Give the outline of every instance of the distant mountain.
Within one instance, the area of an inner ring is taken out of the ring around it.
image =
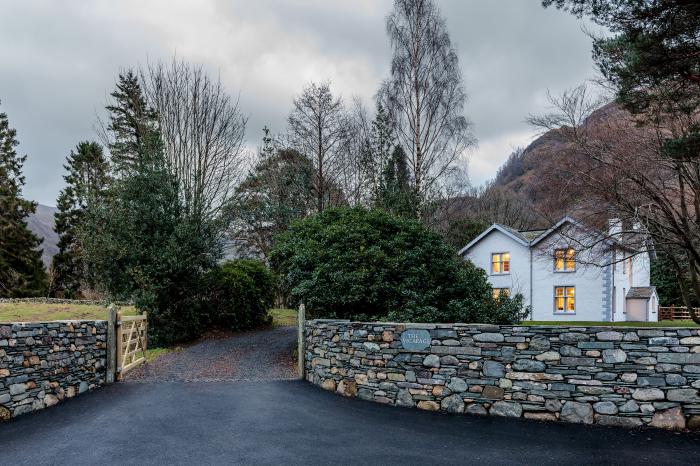
[[[57,208],[38,204],[35,213],[30,215],[27,219],[27,224],[30,230],[39,237],[43,239],[41,247],[43,249],[42,258],[44,265],[48,267],[53,257],[58,251],[57,243],[59,238],[54,230],[55,222],[54,215],[57,211]]]
[[[573,195],[569,196],[562,195],[560,182],[562,173],[566,173],[566,168],[587,162],[579,156],[573,144],[565,140],[560,129],[555,129],[547,132],[533,141],[526,149],[514,152],[500,168],[492,185],[507,189],[521,196],[528,201],[540,212],[555,218],[570,212]],[[613,103],[604,106],[592,113],[585,123],[589,131],[603,131],[608,124],[630,118],[630,114]]]

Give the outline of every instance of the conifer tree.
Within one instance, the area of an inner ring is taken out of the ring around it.
[[[10,128],[6,113],[0,113],[0,297],[38,296],[44,292],[46,284],[46,273],[41,259],[40,240],[29,230],[25,221],[27,216],[36,211],[36,204],[21,197],[21,189],[25,182],[22,169],[27,156],[19,157],[15,149],[18,144],[15,129]]]
[[[58,211],[55,215],[55,229],[59,237],[59,251],[53,260],[54,284],[53,283],[54,294],[68,298],[77,298],[84,287],[94,288],[94,281],[85,265],[79,238],[79,231],[83,226],[86,211],[91,205],[102,200],[109,182],[109,167],[101,146],[95,142],[84,141],[78,144],[75,151],[71,151],[64,166],[68,173],[63,177],[67,185],[61,192],[57,201]]]
[[[389,115],[380,101],[377,105],[376,115],[371,124],[370,130],[362,149],[362,159],[363,165],[366,171],[366,175],[370,182],[372,192],[371,194],[373,202],[378,203],[382,195],[382,180],[390,160],[395,143],[395,137]]]
[[[293,220],[304,217],[312,211],[315,202],[313,194],[315,172],[311,160],[295,150],[278,146],[269,134],[269,130],[266,126],[263,130],[263,143],[260,152],[260,159],[237,188],[235,196],[231,200],[228,211],[233,227],[231,232],[244,246],[247,250],[242,252],[266,257],[273,245],[274,236],[287,229]]]
[[[379,207],[395,215],[410,218],[415,217],[417,201],[418,200],[415,192],[411,185],[410,176],[406,153],[400,145],[396,145],[384,168],[381,185],[381,195],[377,203]]]
[[[108,145],[115,174],[124,175],[134,170],[134,165],[138,163],[140,150],[145,139],[157,129],[157,113],[147,103],[137,76],[133,71],[129,70],[120,74],[115,91],[110,94],[114,102],[106,107],[109,113],[109,123],[106,129]]]

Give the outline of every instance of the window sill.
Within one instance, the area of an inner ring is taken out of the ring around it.
[[[492,271],[491,275],[494,276],[501,276],[506,275],[506,276],[511,274],[510,272],[502,273],[493,273]]]
[[[566,316],[572,316],[576,315],[576,312],[554,312],[553,315]]]
[[[555,273],[575,273],[576,271],[576,269],[572,270],[556,270],[556,269],[552,272]]]

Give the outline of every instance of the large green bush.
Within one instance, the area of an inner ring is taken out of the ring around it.
[[[87,212],[80,234],[86,263],[94,273],[98,288],[114,300],[133,300],[139,309],[147,311],[149,315],[149,346],[168,345],[193,339],[200,335],[207,325],[206,285],[206,271],[215,266],[217,257],[216,237],[211,225],[201,223],[188,214],[179,196],[176,179],[167,171],[158,148],[156,144],[144,148],[143,158],[138,170],[115,181],[102,202],[94,204]]]
[[[248,329],[271,323],[267,312],[273,305],[277,287],[277,282],[276,278],[266,265],[259,261],[253,260],[235,260],[226,262],[210,273],[210,298],[208,304],[210,308],[211,324],[220,328],[239,330]]]
[[[521,296],[494,300],[485,273],[471,263],[463,260],[433,232],[419,222],[395,217],[382,211],[359,208],[334,208],[292,224],[288,231],[278,237],[270,259],[283,275],[284,283],[294,299],[304,303],[309,313],[314,317],[361,319],[373,318],[420,322],[462,322],[513,323],[524,317]]]

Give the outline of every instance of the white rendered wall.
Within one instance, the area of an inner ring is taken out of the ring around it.
[[[493,230],[490,234],[483,238],[464,255],[464,259],[469,259],[477,266],[486,271],[489,281],[493,288],[509,288],[512,295],[520,293],[525,297],[525,305],[530,305],[530,260],[529,248],[516,241],[498,230]],[[491,274],[491,253],[510,252],[510,274]]]
[[[509,236],[495,229],[490,234],[483,238],[463,256],[485,271],[493,288],[509,288],[512,294],[521,293],[525,299],[525,304],[532,307],[532,320],[549,321],[607,321],[626,321],[626,294],[631,287],[649,286],[650,267],[648,254],[639,254],[631,258],[631,269],[622,258],[630,255],[619,249],[615,250],[615,265],[610,265],[610,253],[589,252],[583,263],[577,263],[575,272],[558,272],[554,270],[553,250],[557,248],[567,248],[564,240],[556,235],[536,245],[532,250]],[[554,313],[554,290],[555,286],[575,286],[576,313]],[[492,274],[491,269],[491,254],[510,252],[510,274]],[[650,309],[650,320],[658,320],[658,303],[655,309]],[[609,289],[605,288],[605,274],[609,274]]]
[[[543,242],[535,246],[533,250],[533,291],[532,295],[534,320],[547,321],[602,321],[604,312],[603,297],[603,282],[604,268],[594,265],[577,264],[574,272],[555,271],[554,267],[553,250],[559,247],[566,248],[565,244],[557,245],[557,240],[550,242]],[[554,289],[558,286],[575,286],[575,313],[555,313],[554,298]]]

